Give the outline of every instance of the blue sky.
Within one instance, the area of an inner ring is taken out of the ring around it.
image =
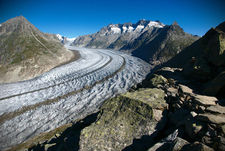
[[[204,35],[204,33],[212,27],[214,27],[225,20],[225,0],[72,0],[64,0],[60,1],[56,0],[0,0],[0,23],[1,23],[11,18],[22,15],[43,32],[52,33],[59,33],[68,37],[75,37],[81,35],[94,33],[102,27],[112,23],[119,23],[132,22],[134,23],[141,19],[152,20],[158,20],[165,24],[172,24],[175,20],[185,30],[183,31],[196,35]]]

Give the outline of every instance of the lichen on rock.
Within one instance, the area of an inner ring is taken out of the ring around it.
[[[132,99],[124,96],[119,96],[106,101],[102,106],[96,122],[85,128],[81,131],[80,142],[80,149],[83,150],[121,150],[125,147],[132,144],[133,138],[139,138],[144,135],[150,135],[155,131],[156,123],[157,123],[153,118],[153,112],[151,107],[147,104],[139,100]]]

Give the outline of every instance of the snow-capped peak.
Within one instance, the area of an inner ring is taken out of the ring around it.
[[[98,32],[102,35],[105,35],[120,34],[130,33],[135,32],[137,35],[137,33],[141,34],[140,33],[144,32],[150,28],[163,28],[165,25],[158,21],[151,21],[143,19],[141,20],[140,20],[136,23],[135,24],[131,23],[117,24],[110,24],[106,27],[102,28],[100,32]]]
[[[154,21],[150,21],[148,25],[150,27],[152,27],[163,28],[165,25],[161,23]]]

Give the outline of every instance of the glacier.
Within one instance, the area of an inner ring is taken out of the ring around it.
[[[110,98],[120,93],[124,93],[135,84],[140,83],[151,70],[151,66],[147,63],[137,58],[121,52],[102,49],[98,49],[80,48],[71,46],[67,46],[68,49],[79,51],[81,57],[75,61],[55,68],[45,73],[40,76],[30,80],[0,85],[0,119],[5,116],[15,113],[15,115],[6,120],[0,120],[0,150],[6,149],[23,142],[41,133],[49,131],[67,123],[81,118],[96,111],[106,98]],[[48,100],[55,100],[50,103],[44,104]],[[17,112],[22,110],[27,107],[28,109],[21,112]]]

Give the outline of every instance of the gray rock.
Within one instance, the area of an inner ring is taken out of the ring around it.
[[[193,94],[191,95],[193,98],[193,102],[200,105],[207,106],[216,105],[216,102],[219,100],[215,97],[207,96],[203,95]]]
[[[179,90],[183,93],[188,94],[192,94],[193,92],[194,91],[190,88],[184,85],[180,84],[179,85]]]
[[[194,142],[196,143],[186,145],[182,147],[183,148],[179,151],[213,151],[215,150],[199,142]]]
[[[225,124],[225,115],[219,114],[220,115],[216,115],[208,113],[203,113],[205,114],[200,114],[197,116],[196,117],[198,120],[210,123],[219,124]]]
[[[214,113],[225,114],[225,107],[221,106],[217,104],[216,106],[211,106],[206,108],[206,112],[207,111]]]

